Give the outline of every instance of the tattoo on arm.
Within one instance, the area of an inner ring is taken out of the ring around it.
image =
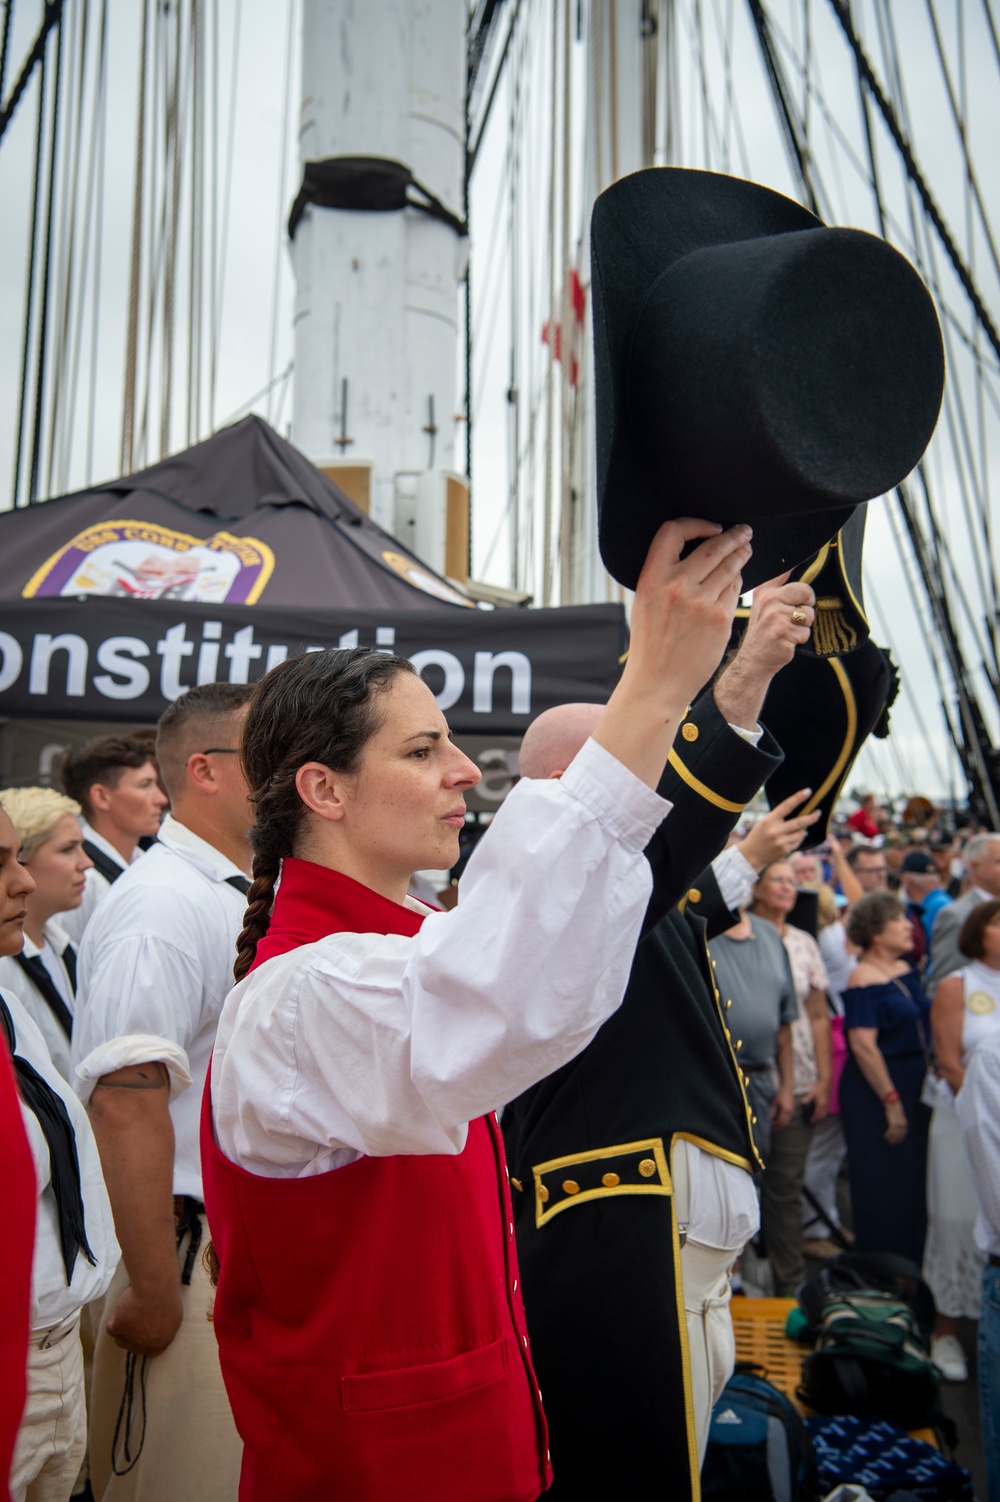
[[[151,1090],[157,1090],[169,1087],[169,1075],[165,1065],[158,1061],[125,1067],[101,1077],[94,1086],[94,1090],[103,1089]]]

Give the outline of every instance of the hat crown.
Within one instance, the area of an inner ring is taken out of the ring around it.
[[[647,469],[680,481],[713,519],[729,524],[763,514],[791,515],[859,504],[897,484],[918,460],[936,421],[941,389],[925,379],[927,364],[942,366],[940,334],[932,303],[910,264],[885,242],[860,230],[815,228],[704,247],[677,259],[653,282],[637,313],[628,361],[628,401],[632,435]]]

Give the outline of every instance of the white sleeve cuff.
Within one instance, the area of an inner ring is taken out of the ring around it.
[[[734,724],[730,724],[729,728],[737,735],[749,744],[754,747],[758,745],[763,733],[762,729],[759,724],[752,730],[741,727]]]
[[[168,1071],[171,1103],[192,1084],[187,1052],[175,1043],[156,1035],[132,1034],[110,1040],[93,1049],[76,1067],[76,1090],[84,1104],[88,1101],[98,1081],[105,1075],[132,1065],[161,1061]]]
[[[740,850],[733,845],[719,854],[712,863],[712,868],[723,901],[728,908],[734,910],[745,905],[757,880],[757,874]]]
[[[590,737],[575,756],[561,779],[562,787],[568,791],[614,833],[625,848],[635,853],[645,850],[653,834],[672,808],[672,804],[659,796],[602,746]]]

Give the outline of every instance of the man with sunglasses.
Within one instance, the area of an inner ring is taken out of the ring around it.
[[[118,879],[91,919],[81,948],[73,1057],[79,1092],[89,1107],[124,1258],[106,1297],[96,1337],[91,1428],[91,1468],[95,1494],[110,1502],[185,1497],[191,1502],[223,1502],[237,1495],[241,1449],[223,1386],[210,1313],[210,1295],[199,1249],[210,1235],[204,1218],[198,1133],[200,1101],[222,1004],[232,982],[232,967],[249,885],[249,806],[238,750],[249,685],[208,684],[190,689],[169,707],[159,722],[155,753],[172,806],[152,850]]]

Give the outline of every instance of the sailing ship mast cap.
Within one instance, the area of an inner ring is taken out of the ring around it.
[[[844,526],[855,507],[897,485],[919,460],[933,433],[943,393],[944,355],[934,302],[910,263],[886,242],[861,230],[829,228],[795,201],[746,180],[700,171],[658,167],[624,177],[596,199],[591,225],[599,526],[601,556],[613,577],[634,588],[652,537],[663,522],[679,515],[701,515],[727,526],[746,521],[754,528],[754,553],[743,578],[748,589],[809,558]]]

